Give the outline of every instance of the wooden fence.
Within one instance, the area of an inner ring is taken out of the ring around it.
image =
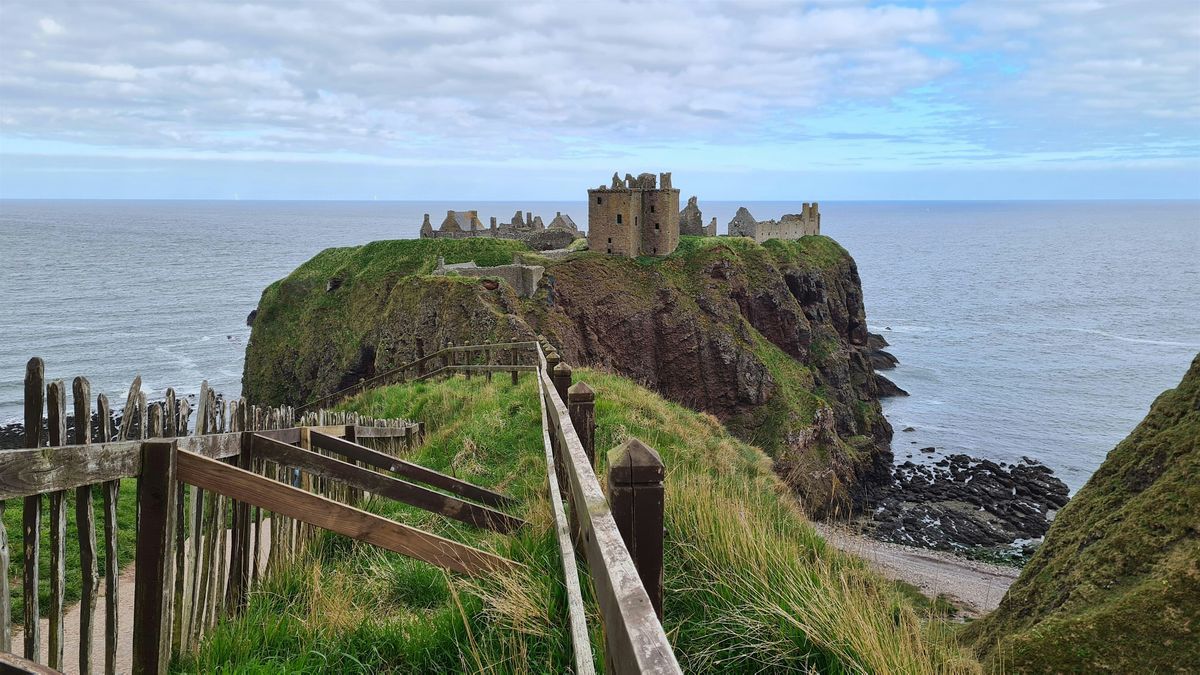
[[[396,457],[388,452],[413,447],[424,433],[421,425],[401,420],[372,420],[313,408],[388,382],[463,373],[491,378],[495,372],[536,373],[550,496],[567,592],[569,622],[577,674],[595,672],[576,559],[577,549],[587,567],[604,629],[606,671],[620,673],[680,673],[661,621],[663,553],[663,465],[654,450],[633,439],[610,453],[607,499],[595,475],[594,392],[584,383],[572,384],[572,371],[544,341],[451,347],[312,403],[302,416],[287,407],[263,409],[238,401],[223,402],[204,384],[200,389],[194,431],[189,435],[190,405],[169,390],[163,402],[146,403],[139,378],[131,386],[119,429],[111,428],[107,399],[98,396],[99,432],[91,438],[89,386],[83,377],[73,381],[75,434],[67,440],[65,387],[61,381],[45,383],[41,359],[30,360],[26,378],[26,450],[0,452],[0,516],[9,500],[21,500],[23,529],[24,660],[12,654],[8,574],[0,576],[0,670],[38,672],[38,662],[57,670],[64,667],[64,600],[68,493],[74,495],[82,585],[78,671],[88,673],[99,648],[91,639],[99,599],[98,559],[105,562],[103,670],[116,673],[119,635],[118,514],[121,480],[136,479],[137,507],[133,627],[132,671],[164,672],[172,656],[194,650],[219,619],[244,610],[249,590],[299,557],[320,527],[464,574],[486,574],[518,563],[352,507],[365,493],[396,500],[478,527],[511,534],[527,524],[502,510],[513,505],[511,498]],[[49,503],[50,566],[49,653],[42,659],[38,587],[43,500]],[[103,501],[103,552],[99,550],[92,500],[96,492]],[[0,571],[9,569],[7,534],[0,520]]]
[[[468,377],[476,373],[482,373],[490,380],[494,372],[510,372],[515,384],[519,372],[532,372],[538,368],[533,356],[538,343],[530,341],[504,343],[446,346],[430,354],[421,356],[412,361],[386,371],[301,406],[296,410],[301,411],[327,408],[345,399],[372,388],[413,380],[419,380],[459,372],[466,373]]]
[[[198,399],[194,429],[190,435],[191,405],[168,390],[164,401],[147,403],[138,377],[130,388],[119,429],[111,426],[109,404],[102,393],[97,400],[98,434],[92,439],[90,386],[84,377],[73,380],[74,436],[67,439],[65,383],[44,381],[44,364],[35,358],[28,363],[26,378],[26,450],[0,451],[0,516],[11,501],[22,507],[23,660],[9,654],[0,660],[0,670],[38,670],[13,664],[40,664],[59,671],[66,665],[64,636],[68,503],[73,494],[82,586],[79,616],[78,672],[87,673],[102,660],[105,673],[118,672],[118,641],[132,635],[132,671],[164,672],[172,656],[195,649],[220,618],[242,611],[250,589],[303,554],[318,526],[465,574],[480,574],[516,565],[511,561],[351,507],[365,492],[394,499],[477,526],[509,533],[526,523],[497,509],[513,503],[508,497],[395,457],[387,451],[416,445],[423,428],[402,420],[370,420],[354,414],[314,411],[297,418],[292,408],[257,408],[242,400],[223,402],[204,383]],[[120,605],[118,519],[122,480],[136,481],[134,606],[131,629],[120,625]],[[10,560],[7,532],[0,519],[0,655],[14,651],[8,575]],[[39,594],[44,503],[49,511],[49,606],[42,608]],[[104,560],[103,646],[92,643],[100,596],[98,562]],[[42,656],[41,615],[48,617],[48,653]],[[93,498],[103,500],[101,526],[96,527]]]

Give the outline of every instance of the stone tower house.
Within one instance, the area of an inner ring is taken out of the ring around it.
[[[660,173],[657,181],[653,173],[643,173],[637,177],[627,174],[623,182],[614,172],[611,185],[588,190],[589,205],[588,218],[588,234],[589,248],[594,251],[627,256],[665,256],[674,251],[679,242],[679,191],[671,186],[671,173]]]

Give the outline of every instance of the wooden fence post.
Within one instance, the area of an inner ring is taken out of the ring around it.
[[[632,438],[611,450],[608,456],[609,465],[608,486],[611,512],[657,615],[662,619],[664,519],[664,466],[657,452],[636,438]]]
[[[92,486],[87,484],[76,489],[76,518],[80,557],[81,579],[79,660],[79,672],[85,675],[91,672],[94,615],[99,586]],[[92,443],[91,424],[91,393],[89,380],[76,376],[72,385],[75,426],[74,444],[84,445]]]
[[[518,371],[515,367],[518,363],[518,352],[516,348],[510,349],[511,363],[514,367],[511,373],[512,384],[515,385],[518,383]]]
[[[41,495],[31,495],[23,499],[23,528],[24,656],[31,661],[40,662],[40,613],[38,587],[40,550],[41,510]],[[24,398],[25,414],[25,448],[41,448],[43,439],[44,375],[44,362],[35,356],[27,364]]]
[[[166,673],[171,652],[173,577],[174,570],[176,474],[176,441],[152,441],[143,443],[137,493],[138,509],[141,513],[140,526],[137,532],[135,562],[136,567],[133,628],[133,673]]]
[[[557,351],[551,349],[545,353],[545,357],[548,373],[553,382],[553,374],[556,367],[561,361],[561,359]]]
[[[573,385],[568,389],[567,402],[570,419],[593,470],[595,470],[595,435],[594,392],[586,383],[580,382]]]
[[[571,387],[573,371],[570,365],[563,361],[555,366],[552,371],[552,380],[556,390],[564,404],[567,402],[569,388]]]
[[[49,493],[50,537],[50,606],[48,612],[48,644],[47,665],[54,670],[63,670],[65,645],[64,618],[65,591],[66,525],[66,491],[56,490]],[[49,445],[57,447],[67,445],[65,384],[61,379],[47,383],[47,416]]]

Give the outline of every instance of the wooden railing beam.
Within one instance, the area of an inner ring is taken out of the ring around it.
[[[311,472],[322,477],[341,481],[358,488],[475,526],[503,533],[513,532],[526,524],[523,520],[492,509],[353,465],[343,461],[290,445],[252,433],[254,452],[260,457]]]

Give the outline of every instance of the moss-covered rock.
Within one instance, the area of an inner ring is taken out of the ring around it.
[[[887,476],[891,430],[880,410],[876,377],[871,365],[861,287],[854,260],[831,238],[816,236],[759,245],[747,238],[685,237],[670,257],[629,259],[580,250],[560,260],[541,257],[517,242],[487,239],[379,242],[362,247],[325,251],[264,292],[247,354],[244,389],[257,403],[302,403],[451,343],[462,344],[548,336],[572,365],[596,365],[624,374],[675,401],[718,416],[736,434],[766,450],[815,514],[850,505],[857,485]],[[537,295],[522,301],[506,285],[489,291],[478,280],[429,276],[439,255],[449,263],[473,260],[481,266],[507,263],[518,250],[528,262],[547,267]]]
[[[994,613],[965,630],[993,669],[1016,672],[1200,672],[1200,359],[1198,355],[1178,387],[1161,394],[1142,423],[1110,453],[1097,472],[1058,515],[1040,548]]]

